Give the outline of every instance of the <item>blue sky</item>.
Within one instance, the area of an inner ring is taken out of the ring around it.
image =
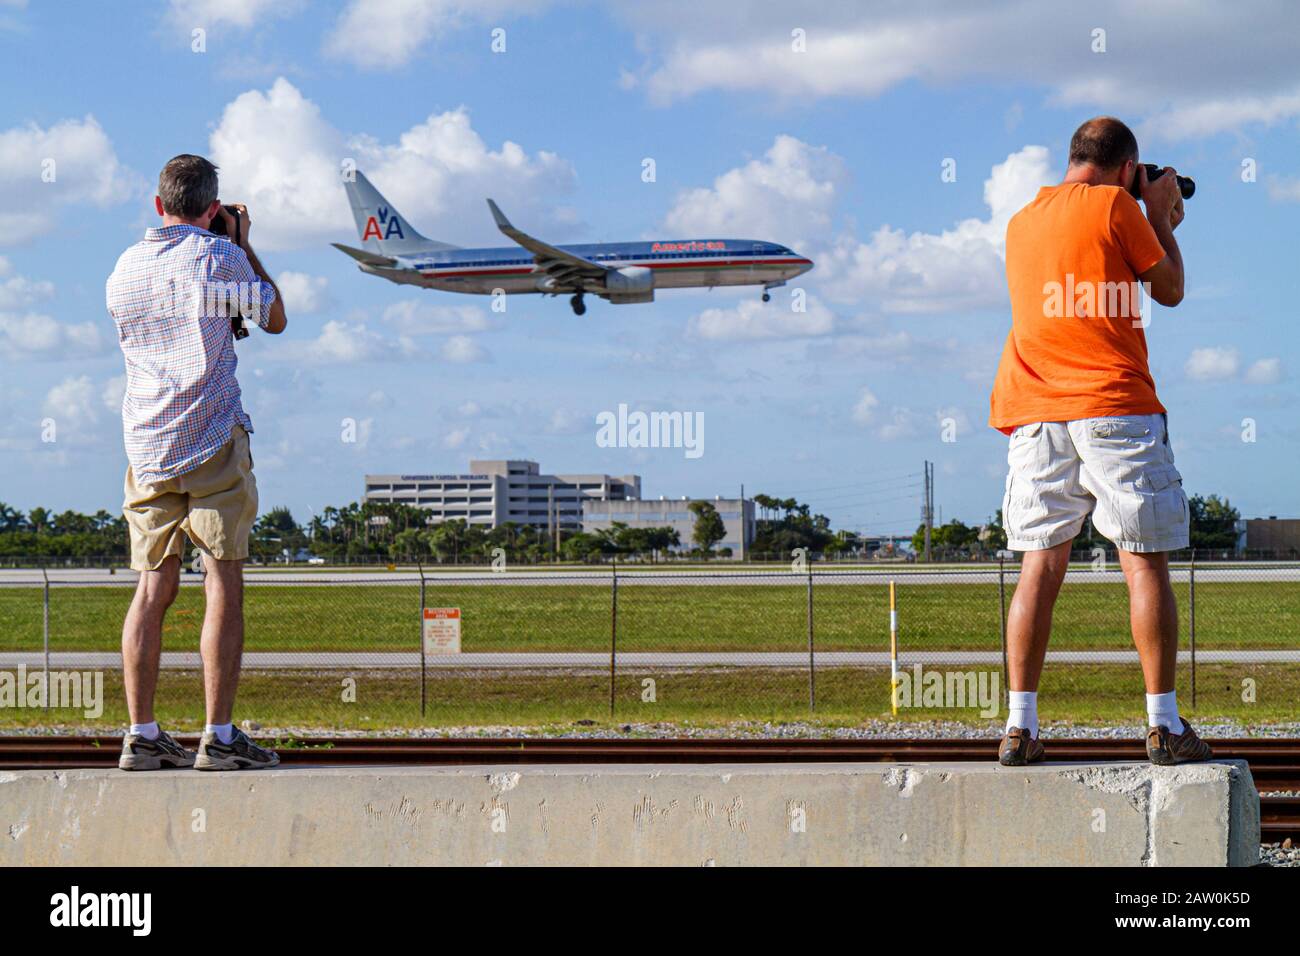
[[[909,534],[918,519],[921,461],[936,462],[936,502],[944,516],[980,523],[1001,504],[1006,439],[985,426],[992,375],[1010,322],[1000,266],[1004,222],[1040,185],[1060,180],[1070,133],[1087,116],[1116,112],[1137,130],[1144,157],[1195,176],[1199,189],[1178,232],[1188,270],[1188,298],[1175,311],[1156,307],[1147,340],[1187,491],[1227,495],[1246,515],[1300,515],[1295,224],[1300,205],[1300,81],[1295,13],[1283,3],[1183,5],[1096,3],[1081,11],[1041,4],[752,3],[738,21],[734,5],[400,1],[375,6],[255,0],[123,4],[0,2],[0,401],[0,499],[16,507],[117,511],[125,462],[120,433],[121,359],[103,303],[103,284],[119,253],[151,223],[156,170],[176,152],[202,152],[222,166],[222,198],[251,206],[254,248],[283,284],[291,327],[279,339],[255,333],[237,346],[263,506],[289,505],[297,517],[360,497],[364,472],[460,472],[471,457],[530,457],[550,471],[640,473],[645,496],[766,493],[805,499],[840,527]],[[501,244],[482,199],[491,194],[520,227],[553,242],[732,236],[785,242],[818,262],[800,281],[809,309],[795,314],[783,289],[762,307],[756,290],[661,292],[653,305],[613,306],[595,299],[578,319],[563,300],[513,296],[501,315],[481,299],[399,287],[362,274],[328,242],[356,242],[336,168],[352,157],[424,235],[459,244]],[[705,450],[598,448],[595,415],[619,407],[704,413]],[[357,442],[341,441],[344,420],[356,421]],[[57,440],[41,441],[44,420],[54,419]],[[956,181],[941,179],[945,159],[955,160]],[[643,160],[654,160],[655,182],[642,181]]]

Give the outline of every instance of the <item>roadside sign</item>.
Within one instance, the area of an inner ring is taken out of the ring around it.
[[[425,655],[459,654],[461,650],[461,614],[459,608],[423,608],[423,641]]]

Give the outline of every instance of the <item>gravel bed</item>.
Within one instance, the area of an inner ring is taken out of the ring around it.
[[[810,722],[766,722],[742,721],[719,725],[696,726],[688,723],[632,722],[602,726],[593,721],[536,726],[486,725],[365,730],[296,726],[264,727],[246,721],[240,726],[261,738],[310,737],[519,737],[615,738],[624,737],[881,739],[885,738],[950,738],[997,740],[1003,729],[1001,721],[980,725],[957,722],[905,722],[870,720],[851,726],[832,726]],[[1144,739],[1146,730],[1144,725],[1097,725],[1045,722],[1040,729],[1040,737],[1050,745],[1051,738]],[[1300,722],[1246,725],[1233,721],[1197,722],[1197,732],[1203,737],[1242,738],[1300,737]],[[5,728],[0,733],[6,735],[93,735],[115,732],[104,727],[65,726]]]

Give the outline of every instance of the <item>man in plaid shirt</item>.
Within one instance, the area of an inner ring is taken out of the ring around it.
[[[248,440],[253,425],[242,407],[231,319],[255,321],[266,333],[279,334],[287,324],[277,288],[249,245],[247,209],[219,203],[217,168],[201,156],[181,155],[169,161],[161,172],[155,206],[163,222],[122,255],[107,283],[106,297],[125,359],[127,383],[123,404],[124,439],[129,461],[125,482],[124,514],[130,530],[132,568],[140,573],[137,589],[123,626],[124,682],[131,722],[118,766],[128,770],[190,765],[202,769],[241,769],[274,766],[279,759],[234,728],[232,717],[243,646],[242,571],[258,501]],[[206,726],[197,755],[180,747],[154,720],[153,703],[160,661],[163,618],[178,591],[181,556],[186,536],[204,556],[206,607],[201,639],[206,701]],[[225,225],[225,238],[208,231],[218,216]]]

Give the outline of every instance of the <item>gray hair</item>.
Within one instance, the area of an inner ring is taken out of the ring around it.
[[[217,167],[205,158],[190,154],[181,154],[168,161],[159,176],[158,195],[167,214],[187,219],[196,219],[205,213],[212,202],[218,198],[218,182]]]

